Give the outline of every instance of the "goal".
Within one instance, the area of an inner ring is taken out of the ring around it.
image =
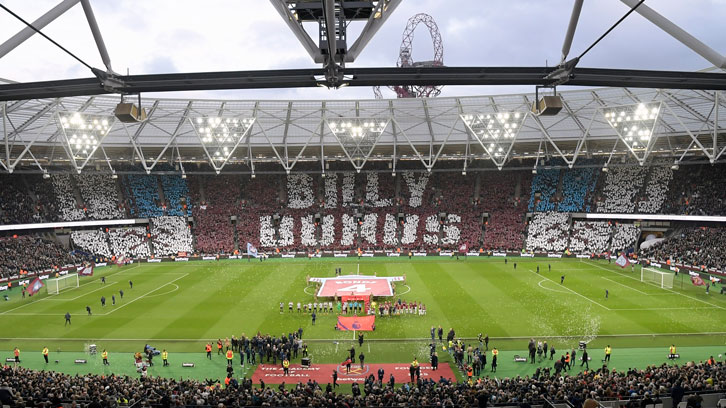
[[[59,278],[51,279],[47,279],[45,285],[47,289],[47,294],[58,294],[59,292],[68,288],[72,288],[79,287],[79,279],[78,274],[68,274]]]
[[[662,288],[670,289],[674,287],[673,286],[674,274],[670,272],[661,271],[648,267],[644,267],[646,268],[641,268],[641,281],[644,282],[654,283]]]

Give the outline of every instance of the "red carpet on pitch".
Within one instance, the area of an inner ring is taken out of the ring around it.
[[[334,364],[314,364],[310,367],[303,367],[299,364],[291,365],[289,371],[289,375],[284,376],[283,368],[279,365],[262,364],[258,366],[252,377],[253,383],[259,383],[261,379],[267,384],[279,384],[283,382],[290,384],[312,380],[322,384],[332,383],[332,375],[334,371],[338,371],[338,384],[357,382],[361,385],[371,373],[377,380],[377,373],[379,368],[383,368],[385,372],[383,381],[388,383],[391,373],[398,384],[410,381],[409,363],[399,363],[397,364],[365,364],[362,369],[358,363],[351,366],[351,372],[347,375],[345,366]],[[455,381],[455,376],[449,364],[439,364],[438,370],[433,370],[429,363],[420,363],[421,373],[421,379],[430,379],[437,381],[442,377]]]

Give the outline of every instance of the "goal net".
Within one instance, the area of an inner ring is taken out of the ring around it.
[[[70,288],[79,287],[79,281],[78,274],[70,274],[52,279],[47,279],[45,283],[47,290],[48,294],[57,294],[61,291]]]
[[[673,288],[674,273],[662,271],[652,268],[646,267],[641,269],[641,281],[655,284],[662,288],[665,288],[669,289]]]

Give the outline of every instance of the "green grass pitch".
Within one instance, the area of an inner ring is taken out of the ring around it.
[[[645,357],[650,347],[659,359],[671,342],[681,346],[707,347],[698,353],[726,351],[726,296],[693,286],[687,276],[678,275],[671,291],[640,281],[639,271],[593,261],[510,258],[506,266],[502,258],[431,258],[405,259],[376,258],[360,260],[336,258],[256,261],[236,260],[142,264],[97,269],[95,276],[81,279],[81,286],[51,296],[44,293],[32,298],[22,299],[17,288],[10,292],[10,301],[0,302],[0,348],[7,355],[17,345],[27,360],[41,360],[39,352],[46,344],[56,356],[59,351],[79,356],[87,344],[94,343],[114,354],[140,351],[146,343],[169,350],[172,356],[188,355],[187,359],[199,359],[206,341],[260,332],[278,336],[301,327],[316,362],[339,362],[354,338],[353,333],[334,331],[335,314],[320,314],[314,327],[309,314],[287,313],[287,302],[312,302],[313,287],[306,288],[305,277],[332,277],[337,266],[346,274],[389,276],[407,275],[406,285],[399,284],[396,289],[402,299],[426,303],[427,316],[404,315],[377,319],[377,331],[366,334],[369,362],[408,362],[412,355],[426,359],[430,326],[453,327],[459,337],[475,338],[480,332],[490,335],[491,344],[504,352],[525,354],[528,338],[546,339],[560,351],[575,347],[580,340],[589,341],[593,361],[607,343],[618,349],[642,350],[634,353]],[[204,377],[208,372],[223,375],[222,361],[217,371],[200,371],[192,376]],[[72,313],[72,326],[64,326],[64,313]],[[527,372],[517,367],[509,369],[500,364],[505,373]],[[85,305],[92,307],[93,316],[86,316]],[[285,302],[285,313],[279,313],[279,302]],[[108,299],[105,308],[100,305],[101,295]],[[116,294],[116,305],[111,305],[111,295]],[[125,291],[124,299],[119,298],[119,288]],[[106,285],[101,283],[100,276],[106,276]],[[694,354],[695,360],[708,358]]]

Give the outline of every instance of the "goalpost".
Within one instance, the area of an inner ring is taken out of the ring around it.
[[[46,288],[48,294],[59,294],[59,292],[65,289],[70,288],[79,287],[79,278],[78,274],[68,274],[57,278],[51,279],[47,279],[45,283]]]
[[[661,288],[672,289],[673,287],[674,274],[670,272],[660,271],[656,269],[648,267],[642,267],[641,270],[641,281],[653,283],[661,287]]]

